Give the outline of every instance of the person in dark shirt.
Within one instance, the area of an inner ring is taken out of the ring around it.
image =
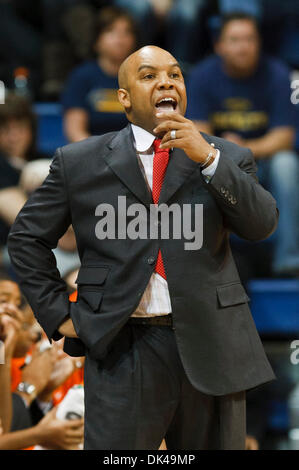
[[[118,82],[117,77],[119,66],[128,55],[136,48],[137,40],[137,31],[134,23],[130,16],[122,9],[115,7],[106,7],[100,11],[97,24],[97,37],[94,48],[97,56],[95,60],[85,62],[72,72],[67,82],[62,98],[62,102],[64,109],[64,125],[67,138],[71,141],[79,141],[91,135],[96,135],[119,130],[127,124],[123,108],[119,103],[117,97]]]
[[[269,188],[276,199],[280,210],[280,220],[277,231],[273,236],[274,250],[272,269],[276,275],[297,275],[299,270],[299,159],[293,149],[294,143],[295,110],[290,99],[291,92],[288,69],[283,63],[276,59],[265,55],[261,52],[258,26],[254,18],[244,14],[233,14],[224,17],[218,41],[216,45],[216,55],[206,59],[195,67],[189,77],[187,88],[189,94],[187,116],[197,123],[199,130],[220,136],[251,149],[258,165],[258,175],[263,185]]]
[[[21,171],[27,162],[41,156],[37,153],[35,145],[36,139],[36,117],[33,112],[30,104],[26,99],[11,92],[6,96],[5,103],[0,106],[0,190],[18,185]],[[5,245],[9,228],[7,224],[0,218],[0,246]]]

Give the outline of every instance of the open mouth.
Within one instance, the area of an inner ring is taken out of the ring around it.
[[[174,98],[168,97],[167,97],[159,100],[155,105],[155,107],[161,110],[168,111],[172,111],[176,110],[177,106],[177,102]]]

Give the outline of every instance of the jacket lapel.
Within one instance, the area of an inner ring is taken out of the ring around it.
[[[108,150],[103,156],[106,162],[112,170],[136,197],[147,206],[153,203],[151,194],[149,192],[137,159],[136,152],[133,142],[134,140],[130,124],[120,131],[108,145]],[[199,164],[188,158],[184,151],[180,149],[175,149],[171,152],[159,199],[159,203],[166,203],[172,196],[194,172],[197,168]],[[211,139],[207,134],[202,134],[205,139],[210,143]]]
[[[148,190],[136,156],[136,151],[133,144],[134,139],[130,124],[125,127],[127,128],[122,129],[108,145],[109,150],[103,156],[106,162],[112,170],[118,177],[138,199],[146,205],[152,204],[152,197]]]

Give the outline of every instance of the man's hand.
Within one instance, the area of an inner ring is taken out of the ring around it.
[[[69,318],[64,322],[62,323],[58,329],[59,333],[63,335],[64,336],[72,338],[78,338],[78,336],[74,328],[73,322],[72,322],[71,318]]]
[[[156,113],[156,117],[163,119],[163,120],[153,131],[155,135],[159,136],[163,135],[160,147],[163,148],[179,148],[185,151],[188,157],[197,163],[204,163],[204,162],[211,151],[216,158],[216,149],[211,146],[201,135],[194,123],[177,113],[169,111],[171,112],[162,112]],[[170,134],[172,130],[176,130],[176,139],[171,139]]]
[[[56,419],[56,408],[54,408],[37,424],[36,428],[39,439],[39,444],[50,449],[55,449],[78,450],[79,444],[83,442],[84,434],[84,423],[83,418],[75,420],[62,420]]]

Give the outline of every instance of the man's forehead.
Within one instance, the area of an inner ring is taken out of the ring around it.
[[[149,67],[153,67],[157,68],[163,66],[180,66],[176,60],[171,54],[164,50],[159,48],[144,48],[136,53],[133,59],[133,64],[136,70],[138,70],[147,66]]]
[[[177,67],[180,68],[180,67],[179,63],[175,62],[157,63],[153,64],[148,62],[143,62],[139,65],[138,70],[138,72],[142,70],[143,69],[149,68],[150,69],[158,69],[171,68]]]
[[[133,53],[124,61],[119,70],[118,78],[119,82],[120,88],[126,88],[128,85],[128,81],[131,82],[139,71],[146,67],[155,68],[163,68],[180,67],[180,66],[174,57],[167,51],[156,46],[146,46]]]

